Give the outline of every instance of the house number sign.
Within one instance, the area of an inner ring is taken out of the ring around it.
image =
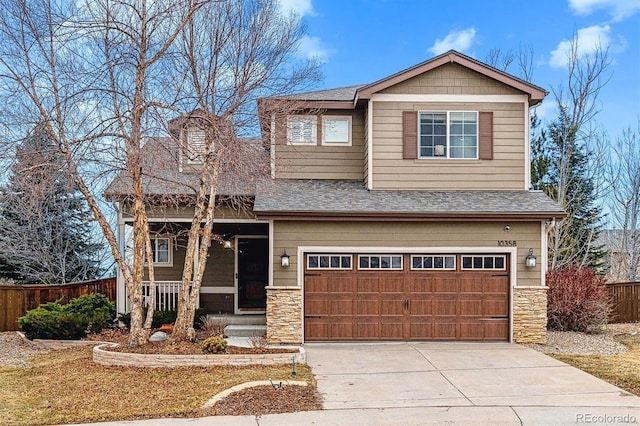
[[[513,240],[498,240],[498,246],[501,247],[516,247],[517,245],[517,241]]]

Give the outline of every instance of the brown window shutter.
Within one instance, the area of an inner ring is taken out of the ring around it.
[[[480,159],[489,160],[493,159],[493,112],[479,112],[478,124],[479,128],[479,134],[478,157]]]
[[[403,111],[403,159],[417,159],[418,155],[418,140],[417,136],[418,122],[417,123],[418,115],[416,111]]]

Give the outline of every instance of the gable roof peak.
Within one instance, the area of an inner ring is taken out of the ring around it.
[[[523,92],[528,95],[531,107],[541,102],[548,92],[542,88],[484,63],[454,50],[450,50],[439,55],[370,84],[359,88],[356,93],[356,100],[366,99],[370,99],[371,95],[392,86],[424,73],[448,63],[456,63],[464,67],[472,70]]]

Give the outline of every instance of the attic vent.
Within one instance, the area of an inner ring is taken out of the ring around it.
[[[205,145],[205,134],[204,130],[191,128],[187,132],[187,138],[186,155],[188,164],[202,164],[204,159]]]

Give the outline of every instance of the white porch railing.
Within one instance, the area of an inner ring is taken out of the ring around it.
[[[177,310],[178,301],[181,285],[181,281],[155,281],[155,305],[154,309],[158,311],[166,311]],[[143,307],[147,307],[151,300],[149,281],[143,281],[142,291],[143,295]],[[127,296],[127,311],[130,311],[130,301]],[[199,296],[197,305],[199,307]]]

